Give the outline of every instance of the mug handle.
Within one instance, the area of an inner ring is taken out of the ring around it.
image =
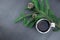
[[[51,23],[51,27],[55,28],[55,23]]]

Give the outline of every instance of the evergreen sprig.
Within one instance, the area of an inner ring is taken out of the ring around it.
[[[40,0],[40,3],[39,0],[31,0],[31,3],[30,3],[31,5],[28,6],[31,6],[31,7],[27,8],[28,10],[34,11],[31,14],[26,15],[22,13],[23,14],[18,17],[15,21],[15,23],[19,22],[20,21],[22,20],[25,26],[28,26],[28,27],[32,28],[39,19],[44,18],[48,19],[50,22],[54,22],[56,24],[56,28],[53,31],[57,31],[60,30],[60,18],[58,18],[54,15],[54,12],[50,8],[49,6],[48,0]],[[44,2],[46,2],[44,3]],[[32,4],[33,4],[33,5]],[[32,5],[32,6],[31,5]],[[34,7],[33,6],[34,6]],[[32,7],[33,7],[33,8]],[[31,9],[30,9],[31,8]]]

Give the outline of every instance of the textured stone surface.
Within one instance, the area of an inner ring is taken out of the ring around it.
[[[58,32],[54,32],[50,31],[50,32],[44,35],[43,35],[39,33],[33,28],[31,29],[24,26],[22,25],[24,24],[20,23],[15,24],[14,22],[15,18],[17,18],[18,17],[20,12],[24,12],[24,9],[29,1],[30,0],[0,0],[0,40],[59,40],[60,38],[60,31]],[[50,6],[53,11],[54,11],[56,16],[60,17],[60,2],[57,0],[49,0]]]

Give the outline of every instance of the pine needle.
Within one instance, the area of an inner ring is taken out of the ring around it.
[[[44,4],[44,0],[39,0],[41,1],[40,4],[40,10],[42,11],[46,10],[43,8],[45,7]]]
[[[48,0],[45,0],[46,6],[46,11],[45,11],[48,16],[48,10],[50,9],[49,6]]]
[[[26,27],[27,20],[28,22],[27,18],[25,18],[23,19],[23,23]]]
[[[48,16],[52,21],[57,23],[58,21],[58,19],[50,9],[48,11]]]
[[[37,21],[34,21],[30,23],[29,26],[31,28],[33,28],[36,22]]]
[[[26,23],[25,25],[28,26],[33,20],[31,17]]]
[[[16,23],[22,20],[26,17],[33,15],[31,14],[27,15],[25,15],[21,17],[19,17],[15,20],[15,24]]]
[[[34,4],[36,10],[40,10],[40,5],[38,0],[32,0],[32,1]]]

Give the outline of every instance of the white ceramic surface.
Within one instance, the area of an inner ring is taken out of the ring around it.
[[[46,19],[42,19],[44,18],[40,19],[39,19],[36,24],[36,29],[39,33],[44,34],[48,33],[48,32],[53,29],[51,29],[52,27],[55,28],[55,23],[52,23],[50,22]],[[37,26],[38,23],[42,21],[43,20],[44,20],[48,21],[50,25],[49,29],[45,32],[40,31]]]

